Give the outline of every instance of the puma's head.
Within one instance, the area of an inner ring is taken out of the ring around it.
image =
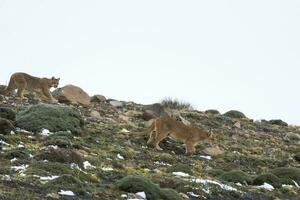
[[[57,79],[54,77],[52,77],[51,80],[51,87],[57,88],[59,84],[60,78],[57,78]]]

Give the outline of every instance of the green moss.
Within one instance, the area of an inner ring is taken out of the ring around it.
[[[8,108],[0,107],[0,117],[3,118],[7,119],[11,121],[14,121],[16,116],[16,114],[12,109]]]
[[[272,173],[281,179],[281,182],[284,184],[289,184],[294,185],[293,181],[298,182],[296,183],[300,184],[300,170],[299,168],[287,167],[282,167],[272,170],[271,173]]]
[[[10,134],[11,131],[14,130],[14,126],[13,125],[8,119],[0,118],[0,134]]]
[[[27,171],[27,173],[31,172],[31,174],[35,174],[42,176],[55,175],[72,174],[72,171],[69,165],[64,164],[56,162],[49,162],[37,161],[32,163]]]
[[[147,199],[152,200],[159,199],[160,197],[160,190],[159,186],[153,183],[148,179],[141,176],[129,175],[122,179],[117,183],[118,188],[125,191],[130,192],[135,192],[133,193],[144,191],[147,197]]]
[[[164,199],[168,200],[175,199],[173,200],[181,199],[178,193],[175,191],[171,189],[162,189],[157,185],[152,182],[148,179],[144,177],[135,175],[129,175],[117,182],[117,185],[119,189],[125,191],[134,193],[144,191],[147,197],[147,199],[152,200]]]
[[[215,177],[220,176],[225,173],[222,169],[211,169],[213,170],[209,170],[208,173],[209,175]]]
[[[43,186],[44,189],[49,192],[52,191],[57,192],[61,190],[70,190],[77,194],[81,194],[81,195],[85,193],[84,190],[85,183],[78,179],[79,178],[74,177],[71,175],[64,175],[56,179],[52,180],[48,182],[44,185]]]
[[[73,132],[78,132],[83,126],[83,119],[80,113],[75,109],[71,107],[67,106],[42,104],[38,105],[31,106],[17,114],[16,119],[18,127],[30,131],[35,132],[39,132],[44,128],[49,130],[53,132],[61,131],[65,131],[69,130]]]
[[[167,188],[163,188],[165,189],[161,189],[160,192],[160,198],[164,200],[181,200],[182,198],[180,196],[175,190]]]
[[[186,173],[190,175],[193,175],[193,173],[189,165],[184,164],[180,163],[179,163],[177,164],[176,164],[172,166],[167,169],[167,172],[182,172]]]
[[[64,148],[68,148],[72,146],[71,140],[69,136],[64,134],[52,134],[54,135],[50,135],[47,139],[45,145],[57,145],[59,147]]]
[[[275,175],[270,173],[266,174],[263,174],[256,177],[253,181],[253,185],[264,185],[262,184],[266,183],[270,184],[276,188],[280,188],[281,186],[281,182],[279,178]]]
[[[289,125],[285,122],[279,119],[272,119],[274,120],[270,120],[269,123],[272,124],[282,126],[287,126]]]
[[[221,179],[225,181],[237,183],[244,183],[251,184],[252,181],[250,176],[246,173],[242,171],[238,170],[232,170],[234,171],[226,172],[220,176]]]
[[[225,116],[233,118],[241,119],[242,118],[246,118],[246,117],[242,112],[234,110],[232,110],[227,112],[223,115]]]
[[[5,151],[4,158],[9,159],[17,158],[20,159],[28,159],[30,156],[30,152],[28,150],[21,148],[23,149],[13,149],[6,152]]]

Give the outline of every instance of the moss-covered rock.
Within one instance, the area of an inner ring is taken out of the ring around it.
[[[20,148],[22,149],[16,149],[8,150],[8,151],[4,153],[4,158],[9,159],[17,158],[20,159],[28,159],[30,156],[30,151],[26,150],[28,149]]]
[[[264,185],[262,184],[266,183],[270,184],[276,188],[280,188],[281,186],[281,182],[279,178],[275,175],[270,173],[266,174],[263,174],[256,177],[253,181],[253,185]]]
[[[61,132],[50,135],[46,140],[45,145],[55,145],[62,148],[68,148],[72,146],[71,140],[73,137],[71,133],[67,132]]]
[[[4,134],[5,135],[10,134],[10,132],[14,130],[14,126],[8,119],[0,118],[0,134]]]
[[[221,113],[217,110],[211,109],[210,110],[206,110],[205,113],[207,114],[218,115]]]
[[[3,107],[0,107],[0,118],[4,118],[10,120],[10,121],[14,121],[16,116],[16,114],[12,109]]]
[[[242,171],[238,170],[232,170],[234,171],[226,172],[220,176],[220,180],[221,179],[225,181],[237,183],[244,183],[251,184],[252,182],[252,180],[250,176],[246,173]]]
[[[282,126],[288,126],[288,123],[287,123],[280,119],[275,119],[267,121],[271,124]]]
[[[47,151],[43,152],[36,156],[35,157],[36,159],[41,160],[47,160],[51,162],[70,163],[75,163],[81,166],[83,162],[83,158],[81,154],[77,151],[74,149],[67,149],[61,148],[63,149],[51,149]]]
[[[148,179],[144,177],[135,175],[129,175],[119,181],[118,181],[117,185],[119,189],[125,191],[134,193],[144,191],[146,195],[147,199],[151,200],[164,199],[168,200],[175,199],[173,200],[181,199],[178,193],[175,191],[171,189],[162,189],[157,185],[152,182]]]
[[[282,183],[285,184],[289,184],[293,185],[294,184],[293,181],[298,182],[296,183],[300,184],[300,170],[299,168],[291,167],[279,167],[281,168],[277,168],[271,171],[271,173],[275,175],[280,178]]]
[[[246,118],[246,117],[242,112],[234,110],[232,110],[227,112],[223,115],[225,116],[233,118],[241,119],[242,118]]]
[[[171,173],[172,172],[182,172],[186,173],[190,175],[193,175],[193,171],[191,170],[190,166],[185,164],[179,163],[177,164],[176,164],[168,168],[167,171]]]
[[[39,132],[44,128],[50,130],[51,132],[64,131],[69,130],[73,132],[77,132],[83,127],[84,123],[83,119],[80,113],[75,109],[71,107],[67,106],[55,105],[41,104],[39,105],[35,105],[29,107],[23,111],[19,112],[16,117],[17,126],[23,129],[34,132]]]
[[[180,196],[175,190],[167,188],[164,188],[160,190],[160,199],[167,200],[181,200],[182,198]]]

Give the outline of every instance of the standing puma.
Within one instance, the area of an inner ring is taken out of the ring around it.
[[[17,95],[21,98],[23,98],[23,94],[24,90],[27,90],[31,92],[35,92],[42,93],[46,98],[52,102],[56,102],[58,101],[52,97],[50,90],[51,87],[57,88],[58,87],[60,78],[57,79],[53,77],[51,79],[45,78],[41,78],[35,77],[25,73],[21,73],[19,72],[13,74],[10,79],[8,87],[7,86],[5,94],[10,94],[13,90],[17,89]]]
[[[163,117],[165,118],[160,118],[154,119],[151,125],[148,129],[143,132],[139,133],[135,133],[138,135],[149,135],[149,139],[147,143],[152,143],[154,144],[156,149],[158,150],[162,150],[159,145],[160,142],[164,139],[168,137],[168,136],[177,141],[179,141],[185,143],[186,147],[186,154],[191,154],[195,153],[195,146],[203,140],[207,139],[212,138],[212,133],[204,130],[198,127],[191,125],[186,125],[182,122],[169,117]]]

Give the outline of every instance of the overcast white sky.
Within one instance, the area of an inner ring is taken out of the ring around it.
[[[165,97],[175,97],[191,103],[199,110],[214,109],[224,112],[234,108],[255,119],[265,119],[280,118],[290,123],[300,125],[300,78],[300,1],[296,0],[283,1],[276,0],[228,1],[224,0],[208,1],[200,1],[154,0],[150,1],[114,0],[110,1],[88,0],[0,0],[0,84],[6,84],[11,74],[17,71],[23,71],[36,76],[51,77],[52,75],[61,77],[61,86],[69,83],[80,86],[90,94],[102,94],[110,98],[133,101],[146,104],[159,101]]]

